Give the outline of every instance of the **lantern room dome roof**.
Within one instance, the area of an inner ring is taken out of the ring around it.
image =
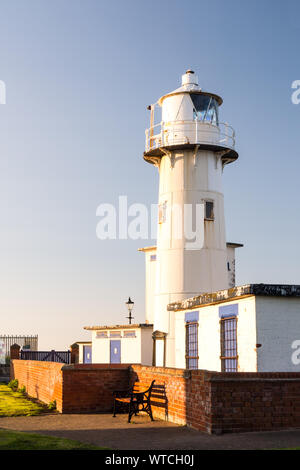
[[[186,73],[182,75],[182,85],[178,88],[173,91],[166,94],[159,98],[158,103],[161,107],[164,99],[173,95],[185,93],[195,93],[212,96],[214,98],[215,98],[219,106],[224,102],[221,97],[215,94],[208,92],[202,90],[198,83],[198,79],[197,75],[193,71],[189,69]]]

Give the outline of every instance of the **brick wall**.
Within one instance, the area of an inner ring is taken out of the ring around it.
[[[186,424],[196,429],[210,433],[215,432],[234,432],[281,429],[300,427],[300,373],[223,373],[200,370],[189,371],[184,369],[163,368],[137,365],[85,364],[67,365],[49,362],[12,360],[11,376],[18,379],[20,386],[25,385],[28,394],[47,403],[55,399],[58,410],[65,413],[74,412],[111,412],[113,403],[112,392],[117,389],[125,389],[137,379],[142,382],[149,383],[153,380],[162,387],[155,391],[153,398],[153,416],[180,424]]]
[[[190,426],[196,429],[210,433],[217,432],[239,432],[281,429],[295,427],[300,427],[300,373],[222,373],[199,370],[188,371],[183,369],[160,368],[141,366],[131,366],[131,381],[137,380],[150,382],[156,379],[156,383],[165,385],[167,400],[166,409],[159,407],[153,407],[154,416],[161,418],[168,417],[169,421]]]
[[[272,373],[243,373],[233,374],[211,373],[210,377],[211,401],[211,432],[220,430],[225,432],[261,431],[300,427],[300,373]]]
[[[186,380],[185,375],[186,371],[183,369],[156,367],[138,366],[131,366],[130,381],[131,386],[136,380],[146,383],[151,383],[152,380],[155,380],[155,384],[164,385],[165,389],[164,390],[166,398],[164,403],[161,397],[159,406],[152,406],[153,417],[164,419],[180,424],[186,424],[186,407],[185,403],[187,395],[186,388]]]
[[[19,387],[25,386],[29,396],[36,398],[45,403],[56,400],[57,406],[57,410],[64,413],[77,412],[106,412],[112,410],[113,402],[112,394],[114,390],[119,389],[128,388],[129,380],[129,365],[124,364],[120,365],[116,364],[109,365],[105,364],[79,364],[67,365],[60,363],[41,361],[13,360],[11,363],[11,378],[16,378],[19,382]]]
[[[62,368],[63,364],[51,362],[20,360],[15,359],[11,361],[11,379],[17,378],[19,382],[19,387],[25,386],[29,396],[36,398],[43,402],[47,403],[56,400],[58,410],[62,412]]]
[[[62,412],[67,413],[74,412],[78,413],[87,412],[111,412],[113,405],[113,391],[120,389],[127,389],[129,384],[129,365],[119,364],[80,364],[76,365],[66,366],[62,367],[63,375],[63,403]]]
[[[160,405],[152,407],[154,417],[165,419],[178,424],[188,425],[203,431],[210,432],[211,422],[210,383],[206,380],[209,372],[201,370],[193,371],[188,371],[183,369],[152,367],[136,365],[131,367],[130,380],[132,384],[137,379],[142,382],[149,383],[155,379],[155,385],[164,385],[166,400],[160,399]]]

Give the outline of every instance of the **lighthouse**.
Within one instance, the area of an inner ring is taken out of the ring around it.
[[[145,322],[137,324],[96,325],[84,327],[92,332],[92,353],[88,358],[84,351],[87,346],[79,345],[80,357],[95,363],[127,364],[175,368],[181,371],[137,369],[137,375],[146,373],[147,377],[156,377],[156,372],[168,376],[188,377],[181,369],[196,369],[225,372],[299,372],[299,342],[294,333],[300,329],[300,284],[248,284],[235,286],[235,249],[244,245],[226,241],[222,176],[225,167],[237,159],[234,129],[227,123],[220,122],[219,110],[223,100],[220,96],[202,89],[194,72],[189,69],[182,77],[182,85],[174,91],[164,95],[154,104],[150,105],[150,127],[146,131],[144,159],[159,170],[159,180],[157,245],[139,248],[145,255],[146,277],[146,297]]]
[[[148,107],[150,111],[150,127],[146,131],[144,160],[158,168],[159,175],[157,246],[143,249],[146,255],[146,321],[153,324],[154,360],[156,366],[173,366],[175,355],[174,323],[171,312],[167,309],[168,304],[206,293],[210,293],[230,288],[228,248],[232,251],[238,245],[226,243],[222,174],[225,166],[239,158],[235,146],[235,132],[229,124],[220,121],[219,109],[223,101],[220,96],[202,89],[199,85],[197,75],[190,69],[182,77],[181,87],[164,95],[154,104]],[[155,267],[150,265],[150,260],[155,262]],[[191,240],[191,232],[195,237]]]

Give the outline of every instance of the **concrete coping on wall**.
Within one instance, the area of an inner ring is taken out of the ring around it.
[[[114,366],[110,364],[109,364],[102,366],[102,364],[64,364],[61,369],[61,370],[68,371],[80,372],[93,371],[95,372],[109,370],[109,371],[116,370],[128,370],[129,368],[132,364],[118,364]]]
[[[148,372],[151,374],[173,377],[180,377],[187,380],[194,378],[198,376],[205,382],[300,382],[300,372],[242,372],[228,373],[199,369],[193,370],[164,367],[147,366],[139,364],[67,364],[42,361],[18,360],[13,360],[12,363],[16,362],[25,364],[30,363],[44,367],[49,367],[49,363],[53,367],[60,367],[61,371],[72,372],[94,372],[120,370],[136,372]]]
[[[191,371],[186,369],[173,368],[169,367],[162,367],[148,366],[144,366],[139,364],[135,365],[133,363],[130,367],[130,368],[135,367],[141,369],[141,371],[152,373],[159,375],[165,375],[181,377],[185,378],[189,378],[191,373]]]
[[[185,379],[190,379],[199,376],[203,381],[208,382],[267,382],[293,381],[298,382],[300,381],[300,372],[241,372],[229,373],[199,369],[191,370],[185,369],[169,368],[137,365],[137,366],[132,365],[133,370],[134,367],[142,372],[148,372],[157,375],[172,376],[181,377]]]
[[[300,372],[234,372],[230,373],[226,372],[208,371],[204,370],[201,372],[205,372],[205,380],[213,382],[232,382],[253,381],[258,382],[291,381],[300,381]]]
[[[153,324],[145,323],[140,323],[138,324],[112,325],[84,326],[83,328],[86,330],[107,330],[126,329],[136,329],[153,328]]]
[[[245,285],[239,286],[211,293],[204,293],[197,296],[180,301],[171,303],[167,306],[167,310],[170,311],[186,310],[191,308],[195,308],[211,304],[214,304],[226,301],[230,301],[247,296],[265,296],[288,297],[300,297],[300,285],[270,284],[249,284]]]

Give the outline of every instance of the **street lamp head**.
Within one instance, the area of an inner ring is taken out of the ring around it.
[[[130,312],[132,311],[134,304],[134,303],[129,296],[127,303],[126,301],[126,304],[129,311]]]
[[[130,297],[129,297],[127,302],[125,303],[127,306],[129,314],[128,318],[129,322],[130,325],[131,323],[132,318],[133,318],[131,314],[134,304],[134,302],[132,301]]]

